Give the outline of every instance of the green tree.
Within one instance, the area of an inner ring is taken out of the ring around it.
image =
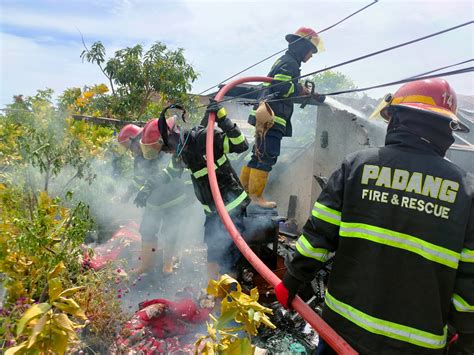
[[[184,56],[184,50],[180,48],[174,51],[170,50],[164,44],[157,42],[151,46],[145,53],[141,44],[116,51],[113,57],[106,59],[106,51],[101,42],[95,42],[90,49],[85,49],[81,54],[81,59],[97,64],[109,81],[112,93],[110,104],[114,115],[121,117],[138,119],[142,118],[152,98],[164,104],[168,101],[187,101],[186,92],[191,89],[191,83],[197,79],[198,74],[186,60]]]
[[[343,90],[348,90],[357,88],[353,80],[341,72],[328,70],[321,73],[314,75],[309,79],[315,83],[315,91],[321,93],[326,93]]]

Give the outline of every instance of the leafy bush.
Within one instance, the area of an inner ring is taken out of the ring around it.
[[[220,316],[216,318],[211,313],[210,317],[212,322],[207,324],[208,335],[199,337],[195,344],[195,354],[201,353],[209,355],[214,354],[253,354],[255,349],[251,342],[251,337],[257,335],[260,325],[264,325],[275,330],[275,326],[268,317],[267,314],[272,314],[272,310],[259,304],[258,301],[259,296],[257,288],[252,289],[249,296],[242,291],[240,284],[234,279],[228,275],[222,275],[218,281],[214,280],[210,280],[207,288],[207,293],[221,300],[221,305]],[[242,337],[238,333],[243,331],[246,336]],[[234,324],[228,324],[234,322]]]

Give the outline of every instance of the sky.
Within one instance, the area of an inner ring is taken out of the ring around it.
[[[331,25],[365,5],[372,0],[335,1],[247,0],[232,1],[224,0],[102,0],[98,1],[80,0],[2,0],[0,4],[0,66],[1,70],[0,107],[11,102],[13,94],[34,95],[37,89],[52,88],[58,95],[67,88],[106,83],[106,79],[95,65],[80,60],[82,49],[81,33],[88,47],[97,40],[103,43],[109,56],[119,49],[140,44],[147,48],[156,41],[164,42],[171,49],[184,48],[186,58],[201,75],[194,83],[192,92],[197,93],[215,84],[248,66],[286,47],[285,35],[305,26],[318,30]],[[439,1],[413,0],[407,1],[381,0],[368,9],[322,34],[326,51],[315,55],[309,62],[302,65],[302,74],[318,70],[338,63],[472,20],[474,16],[474,1],[450,0]],[[351,78],[359,88],[402,79],[433,69],[474,58],[474,25],[470,26],[336,69]],[[474,75],[470,73],[447,78],[458,94],[474,95]],[[276,57],[240,75],[266,75]],[[395,91],[397,86],[366,92],[373,97],[380,97],[386,93]]]

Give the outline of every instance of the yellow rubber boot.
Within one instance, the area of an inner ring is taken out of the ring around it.
[[[276,208],[277,205],[276,202],[271,201],[267,201],[263,196],[263,192],[267,183],[269,172],[257,169],[252,168],[250,173],[249,184],[249,189],[248,193],[253,203],[263,208]]]
[[[243,166],[241,170],[240,177],[240,181],[245,191],[248,193],[249,180],[250,176],[251,168],[250,168],[247,166]]]

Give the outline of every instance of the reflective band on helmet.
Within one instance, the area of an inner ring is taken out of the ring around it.
[[[371,316],[355,308],[336,299],[326,291],[325,301],[326,305],[338,314],[362,328],[372,333],[384,336],[402,341],[422,347],[433,349],[440,349],[446,346],[447,327],[444,328],[442,335],[433,334],[425,331],[399,324]]]
[[[232,138],[233,137],[229,137],[230,142],[234,145],[237,145],[243,143],[245,141],[245,137],[242,133],[239,136]]]
[[[319,248],[315,248],[311,246],[311,245],[304,235],[301,235],[298,240],[296,244],[296,248],[299,253],[304,256],[310,258],[317,260],[321,262],[325,262],[328,258],[329,252],[327,249]]]
[[[199,178],[207,175],[208,173],[207,167],[205,167],[191,174],[196,178]],[[227,159],[225,154],[222,156],[216,161],[217,165],[215,163],[214,165],[214,169],[216,169],[225,163]]]
[[[289,75],[280,74],[276,74],[273,78],[274,80],[285,81],[291,81],[292,79],[293,78]]]
[[[453,302],[455,309],[459,312],[465,312],[474,313],[474,305],[471,305],[466,302],[462,297],[457,294],[453,294],[452,302]]]
[[[155,205],[148,203],[147,204],[147,208],[148,208],[153,211],[160,211],[177,205],[186,200],[186,196],[187,195],[183,194],[178,197],[166,203],[159,205]]]
[[[432,97],[421,95],[408,95],[410,96],[400,97],[395,97],[391,102],[392,105],[409,102],[412,103],[423,103],[435,106],[437,104],[436,103]]]
[[[225,209],[229,212],[238,206],[246,199],[247,195],[247,194],[244,190],[238,197],[226,205],[225,204]],[[203,205],[204,211],[210,213],[212,212],[209,206],[207,205]]]
[[[314,205],[312,212],[312,215],[316,218],[323,220],[334,225],[339,226],[341,222],[341,212],[338,211],[325,206],[320,203],[316,202]]]
[[[474,251],[464,248],[466,249],[462,249],[460,259],[460,261],[465,262],[474,263]]]
[[[341,237],[347,237],[365,239],[377,243],[409,251],[418,254],[424,258],[457,270],[460,257],[460,253],[447,249],[425,241],[417,237],[370,225],[358,223],[351,223],[341,222],[339,232]]]

